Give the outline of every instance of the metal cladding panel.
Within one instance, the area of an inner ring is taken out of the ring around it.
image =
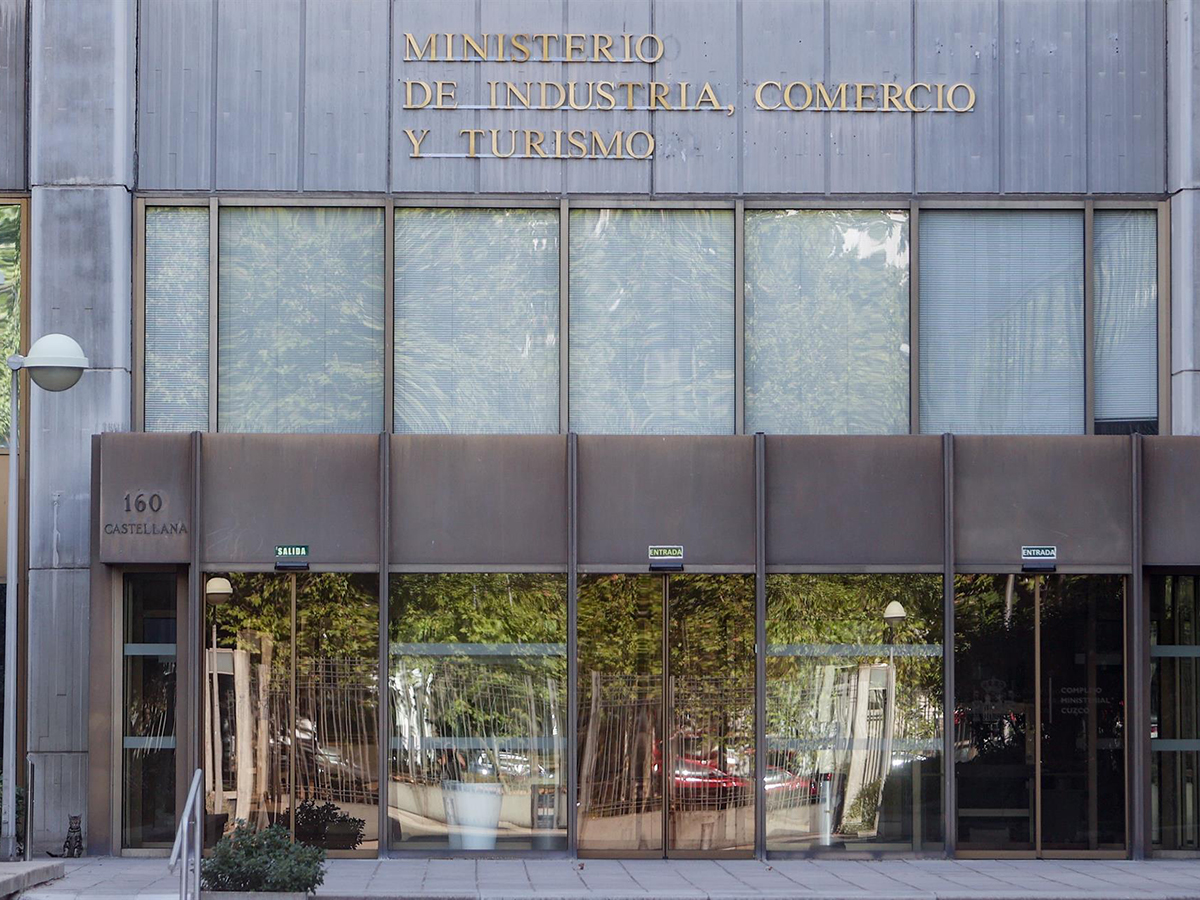
[[[744,108],[742,141],[744,190],[748,193],[792,192],[797,193],[823,193],[826,189],[825,159],[830,114],[790,110],[785,104],[775,111],[756,107],[755,87],[767,81],[779,81],[784,87],[796,81],[811,85],[825,80],[825,55],[820,48],[825,30],[825,0],[761,0],[742,6],[743,24],[742,62],[746,87],[741,101]],[[782,102],[771,87],[764,91],[764,106]],[[795,88],[793,104],[804,103],[803,89]]]
[[[33,764],[34,783],[30,793],[33,798],[29,824],[30,832],[29,838],[31,858],[40,858],[46,850],[60,855],[70,815],[82,815],[82,830],[85,850],[89,841],[88,789],[88,752],[36,752],[30,751],[30,760]]]
[[[32,193],[30,230],[31,256],[30,296],[37,298],[31,305],[31,333],[37,336],[56,331],[73,336],[81,345],[93,369],[131,369],[131,197],[124,187],[57,188],[35,187]]]
[[[26,395],[30,403],[29,536],[29,564],[31,568],[86,567],[91,564],[91,436],[98,433],[129,430],[130,376],[126,370],[88,370],[71,390],[53,394],[36,389]]]
[[[60,569],[32,568],[29,573],[28,634],[28,738],[30,752],[85,752],[88,745],[87,721],[88,697],[90,594],[88,568]]]
[[[1165,185],[1165,23],[1165,6],[1162,0],[1092,0],[1089,8],[1087,60],[1088,84],[1088,190],[1095,192],[1161,192]]]
[[[1062,0],[1001,0],[1002,35],[1001,53],[1002,79],[1001,102],[1002,131],[1001,154],[1001,189],[1006,192],[1084,192],[1087,188],[1087,44],[1086,35],[1087,3]]]
[[[765,440],[766,518],[766,561],[768,566],[887,566],[942,567],[944,534],[942,444],[941,436],[768,436]]]
[[[742,47],[739,42],[741,5],[724,0],[653,0],[654,29],[664,43],[664,55],[654,66],[654,80],[661,82],[690,82],[689,106],[694,106],[706,81],[711,83],[721,110],[714,110],[708,102],[698,111],[656,112],[654,116],[653,182],[656,193],[717,192],[739,192],[739,163],[741,128],[745,100],[740,81]]]
[[[563,189],[563,161],[536,158],[516,159],[526,152],[525,129],[540,131],[549,142],[547,152],[553,156],[553,131],[566,128],[566,113],[562,111],[535,111],[521,108],[513,111],[486,111],[479,127],[499,130],[498,146],[501,153],[508,153],[511,138],[514,155],[512,159],[491,158],[491,138],[489,133],[486,154],[479,160],[466,163],[479,168],[479,191],[486,193],[557,193]],[[560,33],[566,21],[564,0],[504,0],[500,3],[481,2],[477,32],[491,34],[536,31]],[[475,78],[475,86],[466,96],[474,97],[473,102],[485,106],[490,104],[488,81],[533,83],[531,105],[541,101],[538,82],[546,81],[562,83],[574,77],[566,74],[566,66],[559,61],[523,63],[491,62],[454,64],[461,89],[467,77]],[[555,60],[563,57],[563,48],[549,45],[549,56]],[[556,97],[550,92],[546,106],[554,105]],[[454,137],[462,151],[462,139],[455,130]],[[446,128],[439,117],[438,128]],[[533,59],[541,57],[539,47]],[[445,116],[445,111],[434,115]],[[500,94],[499,105],[504,104]]]
[[[101,435],[100,483],[92,487],[100,492],[98,548],[100,561],[107,563],[182,563],[191,560],[192,504],[190,434],[109,433]]]
[[[1143,561],[1145,565],[1176,566],[1200,566],[1200,477],[1200,436],[1148,436],[1143,439],[1142,483],[1143,535]]]
[[[578,441],[578,558],[580,566],[648,566],[648,545],[684,544],[684,566],[726,566],[753,567],[755,560],[755,486],[753,436],[579,436]]]
[[[1175,375],[1200,371],[1200,317],[1197,313],[1195,293],[1185,287],[1194,285],[1196,276],[1200,271],[1200,197],[1194,189],[1176,192],[1170,199],[1171,252],[1170,257],[1171,283],[1182,288],[1171,291],[1171,367]],[[1172,432],[1188,434],[1200,433],[1200,419],[1190,419],[1190,410],[1183,428],[1175,427]],[[1172,391],[1172,410],[1179,415],[1181,394]]]
[[[306,0],[303,187],[308,190],[385,191],[387,187],[388,33],[388,0]]]
[[[912,0],[874,0],[868,3],[832,3],[829,7],[829,85],[848,82],[849,109],[855,109],[857,97],[855,82],[909,84],[912,80]],[[909,193],[913,188],[913,136],[912,113],[891,111],[831,113],[829,188],[832,193],[859,192]],[[864,104],[868,109],[876,105],[864,97]]]
[[[993,193],[999,190],[1000,93],[999,26],[999,0],[920,0],[915,6],[916,40],[916,81],[932,84],[969,83],[976,92],[976,106],[970,114],[924,113],[915,116],[916,188],[920,193],[957,192]]]
[[[651,190],[651,163],[642,161],[600,159],[583,162],[573,161],[564,164],[566,191],[573,194],[623,193],[644,194]],[[620,33],[643,34],[652,33],[650,0],[606,0],[602,2],[567,3],[567,32],[581,34],[608,34],[617,29]],[[644,130],[653,134],[652,113],[647,110],[628,111],[619,108],[608,112],[567,111],[565,127],[569,130],[600,130],[607,142],[614,130],[629,131]],[[610,63],[589,61],[564,66],[566,79],[582,84],[591,81],[623,81],[648,82],[654,79],[652,66],[639,61]],[[666,115],[686,115],[681,112]]]
[[[0,0],[0,190],[23,190],[26,186],[25,158],[26,42],[27,33],[26,0]]]
[[[140,3],[140,23],[138,89],[138,158],[139,188],[172,190],[210,189],[212,185],[212,162],[214,115],[213,41],[215,36],[215,0],[178,0],[173,3]]]
[[[1200,69],[1195,64],[1196,48],[1200,48],[1200,16],[1196,15],[1195,4],[1186,0],[1170,0],[1166,6],[1167,83],[1165,89],[1168,122],[1167,188],[1169,192],[1200,186],[1200,155],[1193,151],[1197,135],[1200,135],[1200,104],[1197,99],[1200,88]]]
[[[475,63],[448,63],[406,58],[406,34],[411,33],[419,44],[431,33],[478,33],[477,4],[472,0],[408,0],[393,6],[392,55],[392,153],[391,189],[397,192],[473,192],[479,189],[478,161],[463,158],[461,129],[484,127],[480,110],[405,109],[407,81],[423,81],[431,85],[438,80],[457,81],[459,106],[475,104],[485,88]],[[421,144],[422,159],[412,159],[413,144],[406,132],[411,131],[418,139],[425,130],[430,131]],[[515,165],[541,165],[532,161],[511,163]]]
[[[956,436],[954,440],[954,505],[956,565],[976,569],[1020,567],[1020,548],[1024,545],[1056,545],[1057,565],[1077,571],[1091,566],[1128,567],[1131,562],[1131,440],[1123,436],[1004,436]]]
[[[298,188],[299,118],[301,86],[301,0],[257,0],[253,2],[222,2],[218,4],[217,61],[217,146],[216,189],[293,190]]]
[[[377,435],[257,435],[205,434],[201,443],[201,552],[205,564],[273,564],[277,544],[308,545],[308,563],[355,565],[379,563],[379,439]]]
[[[406,566],[567,566],[567,442],[564,436],[422,435],[399,435],[390,437],[390,564]]]
[[[32,184],[88,185],[101,184],[132,185],[133,172],[136,18],[135,0],[36,0],[32,4],[30,94],[30,163]]]

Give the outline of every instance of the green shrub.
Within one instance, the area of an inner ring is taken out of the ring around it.
[[[232,834],[224,836],[215,846],[211,857],[203,861],[201,871],[203,889],[210,891],[312,892],[323,883],[325,854],[324,849],[292,843],[288,829],[277,824],[259,832],[239,820]]]
[[[311,797],[302,801],[295,809],[295,833],[297,841],[333,849],[357,849],[365,837],[365,820],[345,813],[334,803],[326,802],[319,806]]]

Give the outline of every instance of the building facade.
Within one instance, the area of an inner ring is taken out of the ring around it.
[[[58,331],[78,339],[93,366],[63,395],[28,391],[27,590],[21,600],[21,734],[32,848],[52,847],[79,814],[90,853],[155,854],[168,849],[195,770],[201,770],[208,842],[245,820],[345,854],[1200,856],[1199,632],[1200,386],[1196,361],[1198,11],[1180,0],[0,0],[0,189],[20,222],[29,338]]]

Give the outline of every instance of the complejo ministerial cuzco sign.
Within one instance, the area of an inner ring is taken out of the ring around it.
[[[732,116],[737,109],[711,82],[599,80],[486,80],[482,87],[486,102],[468,106],[460,103],[458,80],[404,79],[403,106],[404,111],[478,109],[493,111],[601,111],[708,112]],[[404,63],[614,64],[653,64],[664,58],[664,41],[656,34],[444,33],[404,34]],[[765,80],[750,86],[754,109],[765,111],[871,113],[966,113],[974,110],[976,91],[967,83],[812,82]],[[542,129],[536,128],[459,128],[465,158],[584,159],[646,160],[652,157],[656,139],[648,130]],[[422,146],[431,129],[404,128],[412,159],[425,158]]]

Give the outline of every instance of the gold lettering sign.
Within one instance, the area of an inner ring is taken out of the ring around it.
[[[644,111],[677,113],[700,112],[734,115],[737,106],[724,95],[729,89],[709,82],[576,79],[564,81],[540,80],[531,68],[525,80],[486,80],[486,106],[460,104],[458,80],[421,78],[403,79],[403,111],[476,109],[490,111]],[[603,64],[649,65],[664,59],[666,43],[654,33],[516,33],[404,33],[405,63],[428,63]],[[965,82],[825,82],[788,81],[783,78],[750,85],[754,111],[787,113],[810,112],[858,114],[887,113],[916,114],[973,112],[977,100],[974,88]],[[590,160],[645,160],[654,157],[655,139],[647,130],[538,129],[537,128],[459,128],[463,152],[435,155],[471,158]],[[432,130],[404,128],[412,159],[426,158],[422,147]]]

